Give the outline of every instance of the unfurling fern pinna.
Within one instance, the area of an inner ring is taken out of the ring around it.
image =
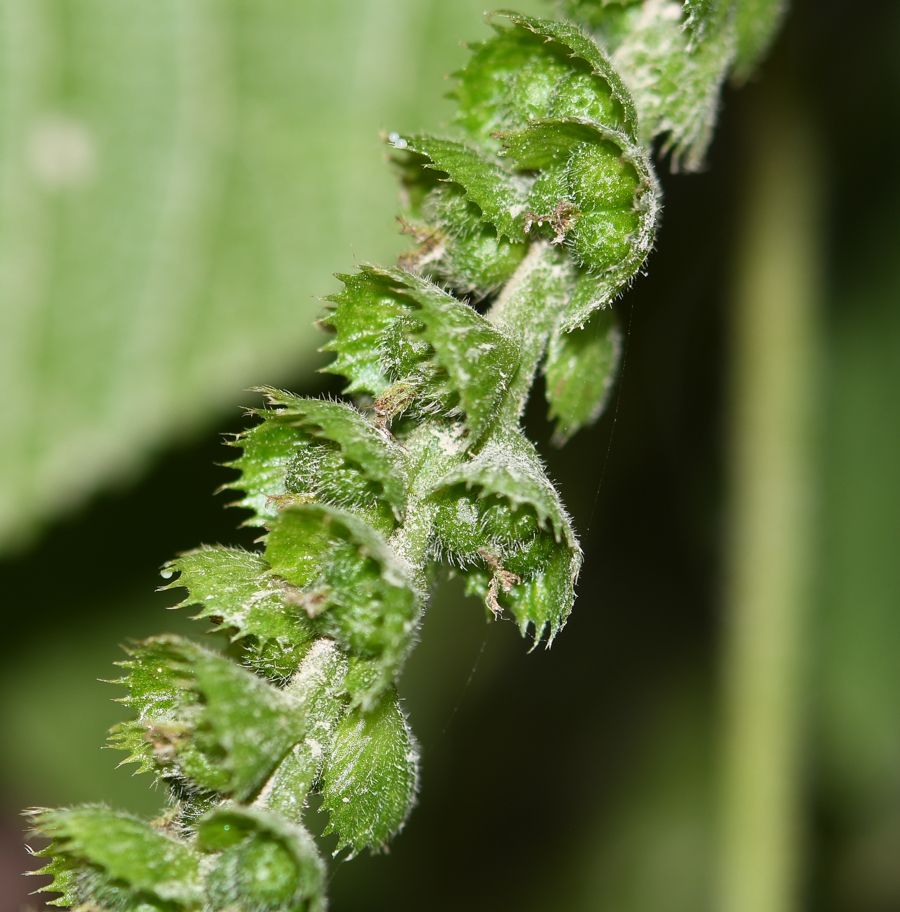
[[[405,192],[404,230],[415,242],[396,268],[363,266],[332,299],[323,323],[332,334],[330,370],[346,378],[354,403],[306,398],[268,388],[260,422],[240,437],[235,487],[263,533],[260,552],[208,546],[172,561],[163,573],[232,643],[221,653],[176,636],[155,637],[131,647],[121,680],[136,718],[113,729],[112,743],[171,787],[171,808],[149,823],[101,805],[33,812],[34,829],[52,840],[44,850],[59,905],[108,912],[295,912],[324,909],[325,865],[302,820],[309,793],[319,794],[340,850],[380,849],[402,827],[416,797],[418,758],[394,685],[418,632],[435,568],[442,562],[456,569],[493,615],[509,614],[523,634],[550,644],[570,615],[582,555],[569,518],[519,422],[537,371],[542,369],[558,443],[597,417],[606,399],[621,347],[611,303],[641,268],[653,244],[660,199],[646,144],[665,133],[676,161],[689,168],[702,162],[722,79],[735,62],[747,69],[766,35],[741,45],[746,4],[699,0],[608,4],[577,2],[571,8],[597,30],[601,45],[575,25],[503,13],[491,19],[496,35],[475,47],[469,64],[458,76],[456,139],[391,134],[389,141]],[[755,1],[758,13],[775,23],[778,4]]]

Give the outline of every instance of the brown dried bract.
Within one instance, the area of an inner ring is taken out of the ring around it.
[[[482,548],[479,553],[485,562],[492,570],[493,574],[485,601],[488,608],[497,620],[502,615],[503,609],[499,602],[498,597],[501,590],[507,594],[514,585],[521,583],[521,578],[517,575],[502,568],[498,559]]]
[[[551,245],[561,245],[565,240],[566,234],[572,224],[573,217],[580,213],[566,200],[559,200],[550,214],[526,213],[524,217],[524,234],[529,234],[533,225],[543,226],[544,222],[548,222],[553,229],[555,235]]]

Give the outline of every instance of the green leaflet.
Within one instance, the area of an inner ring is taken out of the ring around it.
[[[557,423],[553,441],[561,446],[581,428],[594,422],[604,409],[620,362],[622,345],[621,335],[611,308],[595,312],[584,327],[567,333],[556,333],[551,340],[544,368],[546,397],[549,404],[549,417]]]
[[[353,695],[368,710],[397,673],[411,643],[411,637],[421,611],[422,597],[409,580],[409,572],[378,533],[352,514],[319,505],[303,505],[286,508],[279,516],[267,538],[266,556],[271,565],[271,573],[286,582],[285,598],[308,616],[319,634],[336,638],[347,650],[376,660],[380,675],[364,690]]]
[[[228,466],[241,472],[240,478],[226,484],[222,489],[242,491],[246,495],[232,505],[252,511],[253,515],[243,521],[247,526],[263,526],[274,513],[273,502],[286,494],[285,480],[298,448],[304,444],[304,439],[292,425],[268,418],[266,410],[258,413],[266,418],[261,423],[241,433],[232,445],[242,448],[243,452],[240,457],[230,462]]]
[[[174,765],[177,747],[181,762],[203,769],[206,765],[203,756],[189,740],[187,723],[178,718],[179,711],[192,701],[190,692],[184,693],[175,670],[170,664],[141,661],[143,650],[139,644],[125,650],[132,658],[117,664],[128,672],[125,676],[112,682],[127,687],[130,694],[117,700],[138,713],[138,718],[121,723],[111,728],[109,740],[112,747],[129,752],[128,756],[119,764],[137,763],[139,773],[152,772],[167,778],[176,778],[180,773]],[[209,768],[204,778],[215,774],[215,769]]]
[[[270,388],[261,388],[272,408],[256,413],[265,419],[262,423],[239,437],[236,444],[244,449],[243,456],[229,465],[242,471],[241,477],[227,487],[244,491],[247,496],[236,504],[253,510],[257,515],[246,522],[251,525],[263,525],[274,518],[280,505],[293,500],[319,500],[359,512],[372,522],[388,531],[393,527],[393,519],[402,519],[409,487],[403,451],[382,431],[349,404],[326,400],[301,398]]]
[[[570,68],[575,69],[557,88],[547,113],[552,117],[580,116],[588,118],[608,128],[624,132],[633,138],[636,134],[637,114],[633,99],[606,53],[580,29],[570,23],[527,17],[509,10],[503,10],[495,14],[506,18],[544,40],[545,48],[550,39],[563,48]],[[592,78],[588,81],[584,79],[585,63],[589,66]],[[588,85],[591,90],[590,95],[584,91]]]
[[[66,862],[73,860],[95,866],[109,881],[121,881],[133,890],[159,900],[173,902],[186,909],[198,908],[202,900],[199,858],[184,842],[164,834],[131,815],[98,805],[89,805],[64,810],[39,810],[33,813],[32,819],[35,832],[53,839],[51,845],[39,854],[63,861],[63,865],[50,865],[51,873],[65,869]],[[67,901],[72,903],[75,896],[81,901],[90,900],[91,896],[82,896],[77,887],[69,887]]]
[[[134,659],[120,664],[131,672],[118,682],[130,688],[130,696],[121,701],[137,710],[140,719],[120,725],[112,741],[118,746],[140,752],[141,768],[173,766],[179,775],[185,776],[205,788],[242,798],[253,793],[291,747],[305,735],[309,722],[297,701],[226,658],[179,637],[170,636],[148,639],[130,651]],[[142,748],[136,739],[142,736],[146,744]]]
[[[526,255],[528,247],[518,239],[514,242],[498,233],[492,224],[484,221],[477,206],[465,198],[464,190],[454,183],[445,183],[433,189],[425,198],[420,221],[414,224],[412,212],[406,222],[406,230],[417,239],[418,247],[403,258],[404,265],[440,284],[450,286],[460,295],[471,295],[480,300],[497,290],[510,279]]]
[[[546,224],[557,244],[565,242],[577,259],[597,276],[590,307],[575,318],[582,322],[592,306],[602,306],[619,292],[640,267],[652,245],[658,205],[655,181],[644,153],[632,142],[637,120],[632,100],[608,59],[592,41],[572,26],[505,13],[515,27],[497,28],[498,36],[479,46],[468,67],[459,76],[460,123],[501,143],[500,151],[522,172],[542,170],[530,187],[501,168],[492,157],[462,143],[425,137],[397,138],[394,145],[425,156],[471,199],[498,234],[516,241]],[[433,227],[410,230],[421,238],[421,247],[411,258],[411,264],[452,280],[459,288],[487,293],[494,279],[485,257],[507,255],[493,239],[461,240],[449,227],[446,206],[427,205],[439,191],[432,188],[419,208],[423,216],[432,210]],[[476,276],[487,278],[479,289]]]
[[[520,219],[511,239],[499,232],[462,185],[448,178],[439,180],[438,176],[447,172],[436,171],[429,157],[411,152],[408,148],[394,156],[404,187],[405,211],[401,219],[405,232],[413,237],[417,247],[401,257],[401,263],[409,270],[451,287],[460,295],[472,295],[481,300],[509,280],[527,253],[524,237],[524,222]],[[520,199],[527,191],[529,181],[501,172],[506,183],[504,193],[517,197],[514,204],[520,208]],[[392,134],[391,139],[396,138],[395,150],[401,144],[399,134]],[[488,164],[496,166],[492,153]],[[510,215],[507,221],[515,221]]]
[[[164,575],[181,574],[178,578],[167,584],[166,589],[187,588],[189,595],[175,607],[203,606],[196,617],[213,619],[219,626],[233,630],[232,639],[236,640],[249,636],[255,637],[263,644],[272,639],[279,639],[292,646],[305,647],[312,641],[312,632],[295,613],[287,611],[282,597],[284,592],[267,574],[270,565],[258,555],[244,550],[219,546],[205,546],[167,563]]]
[[[396,146],[428,157],[432,164],[427,166],[446,173],[449,179],[462,187],[470,200],[477,204],[485,219],[494,226],[499,234],[516,241],[522,241],[523,228],[522,215],[527,194],[527,186],[484,154],[459,142],[421,135],[398,139]]]
[[[289,468],[286,484],[289,493],[301,494],[309,491],[338,506],[365,508],[367,503],[340,503],[354,500],[347,492],[353,485],[355,472],[373,489],[372,496],[384,501],[390,506],[396,520],[401,521],[404,515],[409,485],[408,472],[404,452],[383,429],[377,427],[352,406],[346,403],[317,399],[305,399],[264,387],[269,403],[278,407],[278,420],[305,431],[325,444],[335,444],[346,466],[326,472],[315,472],[312,465],[307,469],[296,459]],[[361,490],[357,497],[365,497]]]
[[[342,719],[336,730],[331,758],[323,770],[320,789],[329,817],[328,833],[335,832],[339,835],[338,850],[349,845],[352,856],[364,848],[381,849],[402,827],[414,803],[418,784],[418,754],[395,690],[385,693],[372,711],[362,714],[356,709]]]
[[[254,808],[223,806],[204,816],[197,824],[197,842],[201,851],[217,854],[207,876],[207,893],[213,909],[239,909],[293,912],[323,912],[325,869],[311,837],[303,827],[284,821],[276,814]]]
[[[47,901],[47,905],[67,908],[76,905],[79,900],[78,890],[80,881],[83,885],[85,874],[81,870],[83,863],[78,859],[62,855],[56,855],[55,850],[58,846],[58,842],[54,841],[40,852],[35,852],[29,848],[28,852],[36,857],[43,857],[51,859],[49,863],[36,870],[34,874],[40,876],[48,876],[52,878],[49,884],[40,888],[35,893],[52,892],[61,893],[59,897]]]
[[[327,318],[327,323],[337,330],[337,338],[325,348],[339,354],[334,364],[328,369],[351,378],[351,388],[360,388],[364,381],[368,392],[379,397],[387,394],[389,380],[409,385],[411,398],[426,412],[434,411],[453,417],[464,416],[473,444],[484,434],[518,367],[515,345],[500,331],[471,308],[420,276],[402,270],[367,266],[346,285],[345,291],[331,299],[338,305]],[[368,319],[361,304],[380,308],[379,325],[383,327],[380,337],[368,341],[377,356],[366,362],[354,356],[358,334],[355,327]],[[372,364],[377,362],[380,380],[370,383]],[[388,355],[381,354],[387,342],[391,343]]]
[[[503,606],[511,609],[524,636],[532,626],[536,642],[548,629],[550,643],[569,615],[574,599],[574,585],[581,563],[581,553],[569,519],[552,484],[546,476],[534,446],[518,433],[491,438],[479,455],[451,471],[432,488],[439,505],[435,522],[439,545],[451,559],[463,565],[471,563],[486,567],[488,572],[478,569],[471,572],[470,589],[485,598],[487,607],[497,615]]]
[[[404,302],[399,299],[389,278],[364,266],[357,275],[337,275],[344,285],[343,291],[326,298],[333,306],[321,320],[321,324],[334,332],[335,338],[324,346],[322,350],[336,353],[334,360],[324,368],[325,372],[341,375],[349,381],[344,393],[365,393],[377,398],[383,394],[391,383],[382,363],[382,344],[392,323],[406,312]]]
[[[736,0],[735,26],[737,41],[734,74],[739,81],[743,81],[750,77],[773,41],[787,10],[787,0]]]
[[[581,551],[556,545],[552,550],[541,571],[527,578],[516,560],[507,561],[506,569],[521,576],[521,582],[513,583],[508,593],[501,590],[498,594],[499,603],[513,612],[522,636],[526,636],[531,628],[536,646],[547,632],[547,648],[551,645],[557,634],[564,625],[571,611],[575,596],[574,588],[581,566]]]
[[[447,414],[463,416],[473,444],[480,439],[489,426],[500,403],[518,368],[518,359],[515,344],[497,328],[468,306],[458,301],[431,283],[414,275],[403,273],[399,270],[389,270],[395,279],[405,279],[417,306],[413,316],[424,328],[415,332],[415,337],[434,349],[433,360],[439,371],[433,381],[433,396],[448,395],[457,402]]]

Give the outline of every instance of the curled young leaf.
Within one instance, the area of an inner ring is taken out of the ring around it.
[[[469,133],[487,139],[495,132],[520,128],[532,120],[575,113],[612,128],[633,132],[636,120],[633,102],[610,61],[591,39],[570,25],[504,11],[494,15],[506,17],[514,24],[505,28],[492,18],[491,23],[498,34],[473,48],[473,56],[464,70],[457,74],[459,85],[454,93],[459,105],[457,121]]]
[[[438,546],[462,566],[473,564],[470,588],[484,597],[488,608],[498,615],[505,606],[511,609],[524,636],[531,625],[536,641],[548,630],[551,642],[569,615],[574,599],[574,584],[581,562],[581,553],[571,523],[531,444],[519,433],[493,437],[478,456],[452,470],[433,487],[433,495],[438,503],[436,522]]]
[[[518,179],[489,156],[460,142],[421,135],[403,139],[403,147],[428,158],[432,168],[447,174],[449,179],[463,188],[466,197],[479,206],[483,219],[493,225],[500,235],[519,242],[523,241],[522,220],[527,192],[527,183]]]
[[[324,894],[325,868],[313,840],[304,827],[284,821],[279,815],[256,808],[226,805],[205,815],[197,824],[197,843],[200,850],[213,856],[206,877],[206,891],[213,909],[253,910],[257,912],[325,912]]]
[[[233,641],[253,635],[262,645],[274,638],[299,649],[306,648],[314,636],[303,618],[286,610],[282,590],[267,574],[270,566],[260,555],[240,549],[217,546],[204,546],[167,563],[163,574],[169,578],[176,573],[180,575],[166,585],[165,589],[184,588],[188,590],[188,596],[175,607],[200,606],[201,610],[194,617],[210,619],[218,626],[231,632]]]
[[[262,423],[239,437],[236,444],[244,449],[243,456],[229,465],[243,474],[228,487],[244,491],[247,496],[237,505],[253,508],[257,516],[247,524],[261,525],[272,520],[286,502],[305,500],[321,501],[358,512],[375,525],[389,532],[402,517],[408,490],[407,470],[403,452],[386,433],[349,404],[319,399],[307,399],[270,388],[261,388],[272,408],[257,413],[265,419]]]
[[[563,120],[537,120],[520,130],[502,134],[504,153],[520,168],[541,170],[531,190],[526,221],[530,232],[545,226],[556,244],[564,244],[576,262],[585,267],[562,323],[564,332],[583,323],[594,310],[606,306],[637,274],[653,246],[659,209],[659,189],[646,154],[623,134],[611,131],[582,118],[569,117]]]

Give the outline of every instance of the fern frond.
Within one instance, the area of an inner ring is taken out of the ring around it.
[[[638,0],[630,3],[572,0],[569,10],[596,31],[597,42],[579,25],[502,12],[489,19],[496,34],[473,48],[469,64],[458,74],[456,136],[389,136],[405,192],[404,230],[414,242],[397,267],[361,266],[330,299],[321,325],[332,333],[328,371],[343,376],[357,403],[304,398],[267,387],[258,423],[236,439],[238,478],[228,484],[262,533],[259,553],[216,546],[185,553],[163,568],[167,586],[188,591],[182,602],[230,639],[226,654],[171,635],[129,646],[121,683],[136,717],[114,728],[110,742],[171,787],[174,806],[164,819],[150,823],[98,806],[34,812],[34,829],[52,840],[43,854],[61,905],[107,912],[322,912],[326,866],[303,821],[310,795],[319,794],[340,851],[381,850],[403,826],[418,795],[418,750],[397,696],[396,683],[417,637],[437,563],[446,558],[493,615],[510,614],[522,635],[550,645],[571,613],[582,555],[573,525],[520,421],[535,377],[542,368],[558,444],[599,416],[618,367],[620,338],[611,304],[643,268],[654,241],[661,199],[648,148],[660,136],[685,168],[700,165],[712,128],[720,85],[735,58],[747,67],[770,33],[747,25],[748,0]],[[775,0],[751,0],[767,6],[767,29],[777,18]]]

